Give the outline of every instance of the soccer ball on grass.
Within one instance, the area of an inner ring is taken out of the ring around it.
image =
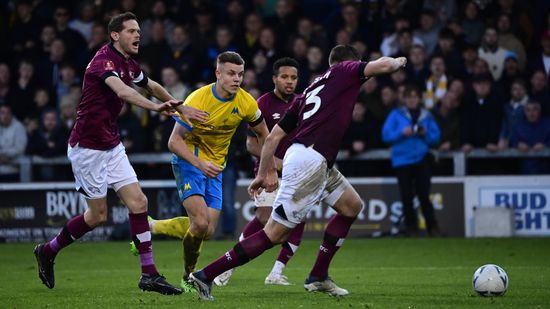
[[[487,264],[478,268],[475,272],[473,276],[473,288],[479,295],[484,296],[498,296],[503,295],[507,291],[508,285],[508,277],[506,273],[502,268],[497,265],[491,264]]]

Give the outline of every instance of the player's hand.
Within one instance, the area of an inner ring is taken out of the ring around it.
[[[180,105],[176,107],[176,108],[180,115],[183,119],[182,120],[188,124],[189,124],[193,123],[190,121],[194,120],[196,121],[203,122],[207,120],[209,115],[207,112],[185,105]]]
[[[262,185],[263,187],[264,178],[257,176],[251,183],[248,187],[247,191],[248,191],[249,196],[251,199],[255,199],[255,198],[263,189]]]
[[[407,62],[407,58],[405,57],[398,57],[400,58],[395,58],[394,61],[393,67],[393,71],[396,71],[405,67]]]
[[[177,100],[170,100],[163,103],[159,104],[156,105],[156,109],[155,111],[160,113],[167,112],[174,112],[174,109],[178,106],[182,104],[182,102]]]
[[[278,187],[278,175],[276,169],[273,169],[268,172],[267,176],[264,180],[263,184],[263,188],[267,191],[265,192],[271,192],[275,191]]]
[[[210,178],[215,178],[224,170],[214,162],[209,161],[200,160],[198,167],[199,170],[205,175]]]

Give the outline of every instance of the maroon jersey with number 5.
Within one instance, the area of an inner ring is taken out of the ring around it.
[[[344,61],[330,67],[324,74],[313,81],[304,91],[303,96],[297,96],[288,111],[289,116],[296,119],[297,127],[290,133],[294,135],[291,142],[300,143],[308,147],[312,147],[326,158],[329,168],[334,164],[343,137],[352,120],[352,113],[361,85],[364,80],[364,69],[367,63],[359,61]]]

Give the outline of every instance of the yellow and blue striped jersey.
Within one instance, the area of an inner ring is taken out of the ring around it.
[[[182,125],[191,131],[185,141],[191,152],[200,158],[206,160],[211,161],[225,167],[228,150],[231,140],[239,124],[244,120],[253,126],[263,120],[262,115],[256,101],[251,95],[240,87],[237,92],[232,98],[226,99],[220,98],[215,92],[215,83],[196,89],[187,97],[184,104],[206,112],[209,114],[208,120],[202,123],[194,122],[192,128],[183,122],[180,116],[174,117],[178,123]]]

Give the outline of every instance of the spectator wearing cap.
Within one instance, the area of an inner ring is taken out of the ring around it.
[[[513,82],[517,79],[523,79],[524,77],[520,68],[518,58],[515,53],[510,51],[506,54],[505,59],[504,68],[501,76],[498,81],[498,85],[503,94],[508,100],[509,96],[509,90]]]
[[[541,70],[545,72],[547,79],[550,75],[550,29],[546,29],[542,34],[540,40],[541,50],[540,52],[529,57],[529,61],[528,65],[529,69],[528,71],[530,75],[537,70]]]
[[[486,27],[481,46],[478,51],[479,57],[483,59],[488,63],[490,72],[493,77],[493,80],[498,80],[502,73],[504,66],[504,61],[508,50],[500,46],[498,42],[498,33],[494,27]]]
[[[474,148],[484,148],[490,151],[497,151],[497,147],[502,119],[503,110],[501,101],[492,88],[492,78],[490,74],[483,74],[474,76],[472,85],[474,92],[465,102],[462,121],[462,151],[469,152]]]
[[[528,101],[529,97],[528,98],[526,87],[523,81],[518,79],[512,83],[510,90],[511,98],[508,103],[504,107],[504,113],[500,132],[498,145],[499,149],[505,149],[509,147],[516,147],[516,144],[513,140],[511,143],[511,136],[514,134],[517,124],[524,119],[524,107]]]
[[[516,56],[519,66],[522,71],[525,69],[526,63],[526,54],[524,46],[520,40],[512,33],[511,28],[511,16],[505,13],[501,13],[498,17],[497,23],[498,37],[498,45],[514,53]]]
[[[522,152],[536,152],[550,147],[550,119],[541,115],[541,106],[539,102],[530,100],[526,103],[524,110],[525,116],[518,124],[515,129],[515,133],[513,137],[518,148]],[[550,173],[550,166],[548,158],[529,158],[521,160],[521,172],[524,174],[546,174]]]

